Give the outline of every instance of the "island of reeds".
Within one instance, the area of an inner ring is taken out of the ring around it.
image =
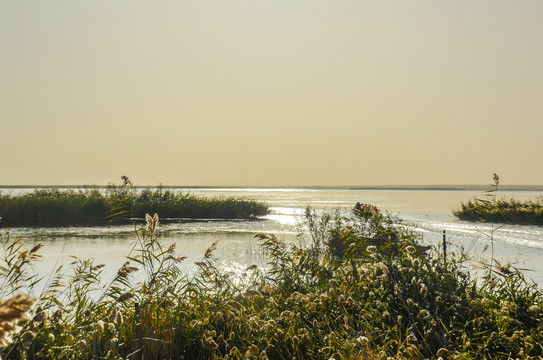
[[[513,199],[499,199],[492,203],[487,203],[478,199],[471,200],[466,203],[462,203],[460,209],[453,211],[453,214],[461,220],[476,221],[484,221],[500,223],[527,224],[534,224],[543,225],[543,198],[539,197],[533,200],[520,201]]]
[[[137,218],[142,219],[147,212],[161,214],[161,218],[176,221],[184,219],[251,219],[268,214],[268,206],[264,203],[235,197],[217,198],[192,195],[188,192],[166,190],[161,188],[137,190],[130,187],[110,185],[104,190],[87,188],[78,190],[68,189],[39,189],[20,195],[0,194],[0,216],[5,225],[14,226],[45,225],[83,225],[88,224],[103,225],[114,219],[116,223],[123,222],[130,222]]]
[[[181,273],[178,265],[185,259],[176,253],[175,247],[160,243],[155,231],[159,218],[150,216],[137,232],[135,246],[113,280],[107,283],[101,280],[103,266],[90,260],[77,259],[73,265],[73,272],[65,275],[60,269],[52,275],[28,317],[13,317],[2,320],[4,303],[0,304],[0,320],[11,326],[10,338],[0,340],[0,356],[4,359],[363,359],[541,359],[543,355],[543,294],[516,269],[498,264],[480,280],[473,279],[463,265],[462,258],[420,245],[419,238],[392,216],[381,213],[376,207],[359,204],[350,216],[337,212],[316,215],[311,209],[307,209],[307,232],[300,244],[286,243],[272,235],[257,235],[269,259],[267,268],[250,266],[237,275],[223,271],[213,256],[213,244],[196,264],[198,271],[194,277]],[[11,239],[7,233],[2,239],[5,253],[0,265],[0,299],[11,299],[15,293],[32,292],[40,280],[39,275],[33,273],[31,266],[39,257],[39,245],[27,250],[19,239]],[[17,313],[23,315],[29,310],[26,306]]]
[[[521,201],[514,199],[501,199],[497,197],[499,182],[499,176],[495,173],[493,178],[494,182],[483,198],[476,198],[465,203],[462,203],[459,209],[453,210],[453,214],[460,220],[475,221],[482,221],[500,223],[525,224],[532,224],[543,225],[543,197],[538,197],[532,200]]]

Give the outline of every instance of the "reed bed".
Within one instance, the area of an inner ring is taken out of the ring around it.
[[[395,218],[369,205],[358,205],[349,217],[336,211],[319,215],[307,208],[307,233],[298,244],[286,244],[273,235],[261,234],[257,236],[269,257],[269,266],[263,269],[250,265],[243,274],[233,276],[220,270],[213,255],[215,244],[209,248],[198,263],[198,275],[189,278],[179,271],[179,263],[185,259],[176,254],[174,246],[162,245],[155,233],[159,216],[146,216],[146,223],[136,229],[134,245],[114,280],[103,285],[101,278],[102,266],[88,260],[74,259],[72,275],[66,276],[59,269],[50,279],[29,319],[18,321],[19,330],[11,343],[0,350],[2,359],[380,359],[534,359],[543,357],[543,297],[535,284],[531,284],[514,268],[499,265],[477,283],[463,267],[462,257],[449,255],[446,262],[436,251],[420,245],[418,238]],[[39,257],[39,249],[25,250],[21,239],[10,239],[8,232],[3,239],[5,254],[0,268],[4,281],[0,290],[0,298],[7,298],[20,291],[32,291],[38,279],[28,269]],[[145,275],[143,280],[135,282],[133,275],[138,271]]]
[[[534,200],[521,201],[513,199],[499,199],[494,202],[483,201],[480,199],[471,200],[466,203],[462,203],[460,209],[453,211],[453,214],[461,220],[476,221],[484,221],[502,223],[527,224],[532,224],[543,225],[543,197],[539,197]]]
[[[513,199],[508,200],[498,198],[498,190],[500,182],[500,178],[495,172],[493,175],[493,182],[485,193],[484,198],[475,198],[472,202],[471,200],[466,203],[462,203],[460,209],[453,210],[453,214],[461,220],[474,221],[482,221],[495,223],[532,224],[543,225],[543,197],[538,197],[534,200],[521,201]]]
[[[159,188],[155,190],[136,190],[123,186],[110,186],[104,191],[93,189],[68,190],[52,189],[38,189],[32,192],[17,196],[0,193],[0,216],[5,224],[12,226],[23,225],[52,225],[107,224],[109,219],[114,218],[118,221],[131,222],[135,218],[143,218],[146,212],[160,213],[163,218],[170,218],[175,220],[186,219],[250,219],[268,214],[268,207],[264,203],[238,198],[211,198],[178,191],[166,190]]]

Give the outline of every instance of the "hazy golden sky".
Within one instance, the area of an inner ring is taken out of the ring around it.
[[[1,1],[0,6],[0,184],[107,184],[126,174],[138,185],[373,185],[402,184],[485,184],[496,171],[504,184],[543,184],[543,0],[419,1],[317,1],[206,0],[190,1]]]

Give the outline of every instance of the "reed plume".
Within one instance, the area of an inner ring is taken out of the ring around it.
[[[153,217],[152,217],[148,214],[145,215],[147,226],[147,230],[151,235],[153,234],[155,229],[159,222],[159,219],[157,214],[155,213]]]

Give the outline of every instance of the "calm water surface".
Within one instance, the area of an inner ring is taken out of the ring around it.
[[[217,240],[218,246],[214,254],[225,269],[237,272],[252,264],[264,266],[266,261],[254,237],[256,233],[272,233],[288,241],[297,241],[295,236],[302,231],[301,222],[305,208],[309,206],[318,209],[351,209],[357,202],[374,204],[384,211],[388,211],[398,216],[422,234],[424,242],[437,246],[442,242],[443,230],[447,233],[448,249],[458,253],[462,249],[472,255],[476,261],[488,262],[491,255],[491,245],[487,234],[493,229],[491,224],[465,222],[455,219],[451,211],[462,203],[482,195],[481,191],[403,190],[266,189],[187,189],[190,193],[221,197],[236,196],[267,202],[272,212],[260,221],[206,221],[159,225],[158,232],[161,240],[166,246],[176,242],[178,253],[188,257],[182,264],[184,271],[191,277],[196,268],[193,262],[201,260],[206,249]],[[86,259],[92,258],[98,263],[106,264],[104,277],[112,277],[125,260],[131,245],[136,239],[133,226],[109,226],[101,227],[15,228],[10,230],[10,236],[22,237],[30,246],[41,241],[45,245],[40,251],[43,257],[35,269],[42,275],[50,274],[57,265],[69,265],[74,256]],[[511,263],[518,267],[528,269],[526,276],[543,285],[543,227],[531,226],[504,225],[494,233],[494,256],[501,263]],[[543,192],[523,191],[515,192],[501,191],[499,195],[506,198],[529,199],[542,196]]]

